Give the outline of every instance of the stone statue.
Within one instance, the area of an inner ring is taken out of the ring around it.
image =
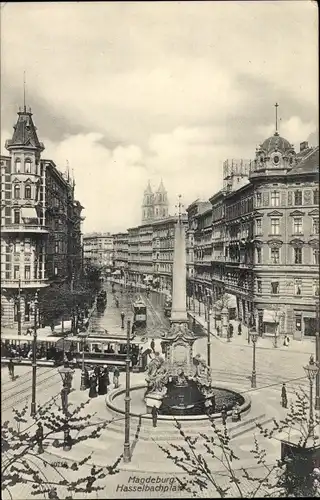
[[[146,380],[148,387],[147,393],[153,392],[162,393],[166,390],[165,385],[168,381],[167,369],[164,363],[164,358],[159,355],[157,352],[155,356],[148,365],[148,369],[147,373]]]
[[[201,356],[200,354],[197,354],[194,359],[194,364],[196,368],[195,372],[195,376],[198,378],[208,377],[208,372],[210,372],[207,365],[205,361]]]
[[[183,370],[182,370],[178,373],[177,380],[177,386],[184,387],[186,387],[188,384],[188,382]]]

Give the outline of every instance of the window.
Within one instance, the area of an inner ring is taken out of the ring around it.
[[[18,239],[14,244],[14,253],[20,253],[20,242]]]
[[[257,264],[261,264],[262,260],[262,250],[259,246],[256,250],[257,256]]]
[[[260,193],[256,193],[256,206],[259,207],[261,206],[262,202],[262,194]]]
[[[25,241],[24,245],[24,249],[25,253],[30,253],[31,251],[31,243],[27,241]]]
[[[25,280],[30,280],[30,266],[25,266]]]
[[[257,280],[257,293],[261,294],[262,292],[262,282],[261,280]]]
[[[30,159],[26,159],[25,162],[25,173],[31,173],[31,161]]]
[[[16,173],[20,173],[21,171],[21,162],[20,158],[17,158],[15,162],[15,171]]]
[[[30,185],[26,185],[25,188],[25,199],[31,199],[31,187]]]
[[[318,296],[319,296],[319,282],[318,280],[314,280],[313,285],[313,295]]]
[[[302,248],[294,248],[294,263],[297,264],[301,264],[302,262]]]
[[[271,263],[274,264],[278,264],[279,262],[280,251],[279,248],[271,248]]]
[[[14,266],[14,279],[16,280],[20,278],[20,272],[19,272],[20,270],[19,266]]]
[[[256,233],[257,235],[261,235],[262,233],[262,221],[261,219],[257,219],[256,222]]]
[[[294,193],[294,205],[302,205],[302,191],[300,190],[296,190]]]
[[[271,285],[271,294],[279,294],[279,282],[272,282]]]
[[[20,210],[14,210],[14,224],[20,224]]]
[[[14,187],[14,198],[16,199],[20,199],[20,186],[19,184],[15,184]]]
[[[303,233],[302,226],[302,217],[298,217],[293,219],[293,230],[294,234],[301,234]]]
[[[294,284],[294,291],[295,295],[301,295],[302,291],[301,289],[302,285],[302,283],[300,279],[295,279]]]
[[[313,192],[313,204],[318,205],[319,205],[319,190],[317,189],[316,188]]]
[[[279,229],[280,225],[280,221],[279,218],[275,218],[271,219],[271,234],[274,235],[279,235],[280,233]]]
[[[319,265],[319,249],[313,249],[313,264],[318,265]]]
[[[280,205],[280,192],[278,191],[272,191],[271,194],[271,206],[275,207]]]
[[[319,234],[319,219],[318,217],[314,217],[313,220],[313,234]]]

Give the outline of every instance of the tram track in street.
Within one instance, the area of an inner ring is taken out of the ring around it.
[[[23,377],[23,380],[19,381],[18,382],[18,383],[7,388],[5,390],[1,389],[1,393],[2,395],[11,391],[18,387],[21,387],[21,385],[24,385],[28,383],[32,380],[32,376],[28,377]],[[51,368],[37,375],[40,377],[46,374],[56,370],[55,368]],[[10,380],[3,383],[2,384],[2,388],[5,384],[5,387],[7,387],[7,385],[12,383],[12,381]],[[17,376],[18,379],[22,378],[21,374],[20,376]]]
[[[6,411],[12,408],[16,405],[20,404],[31,397],[31,386],[28,392],[25,388],[6,397],[2,399],[2,403],[1,407],[2,411]],[[55,380],[51,384],[47,382],[51,380],[58,374],[57,372],[41,380],[37,380],[37,386],[36,384],[37,390],[40,386],[42,390],[51,388],[59,382],[59,379]],[[16,400],[14,399],[19,398]]]

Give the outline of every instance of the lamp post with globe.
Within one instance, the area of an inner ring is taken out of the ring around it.
[[[311,356],[308,365],[304,366],[304,369],[309,380],[309,391],[310,389],[309,396],[309,435],[312,436],[314,435],[314,427],[313,404],[313,383],[316,377],[319,372],[319,367],[314,361],[313,356]]]
[[[253,345],[253,362],[252,369],[251,386],[252,388],[256,388],[256,343],[258,338],[258,334],[254,325],[251,329],[250,335]]]
[[[70,435],[70,432],[68,418],[69,418],[68,405],[69,381],[74,372],[71,368],[64,366],[58,370],[62,380],[63,386],[61,392],[61,397],[62,409],[65,417],[64,426],[64,434],[63,451],[67,451],[71,450],[72,446],[72,439]]]

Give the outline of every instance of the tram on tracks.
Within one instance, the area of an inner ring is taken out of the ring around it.
[[[17,334],[7,335],[1,339],[1,363],[8,363],[11,358],[16,363],[28,365],[32,363],[32,350],[34,339],[32,332],[31,335],[22,334],[20,335]],[[39,334],[36,338],[36,350],[38,363],[45,366],[52,366],[57,365],[63,362],[64,354],[64,338],[60,336],[55,336],[51,335],[47,336]]]
[[[98,293],[96,302],[97,306],[97,309],[102,309],[106,306],[107,302],[107,292],[104,290],[102,290]]]
[[[133,304],[133,323],[135,327],[146,327],[147,323],[147,308],[145,304],[141,298],[138,298]]]
[[[81,368],[83,360],[86,365],[107,365],[111,370],[116,367],[119,369],[125,369],[127,353],[127,337],[124,335],[110,335],[104,331],[99,332],[91,332],[88,336],[78,335],[65,339],[71,342],[70,349],[71,356],[74,364]],[[149,347],[147,339],[132,335],[130,343],[130,368],[141,371],[145,370],[148,360]]]

